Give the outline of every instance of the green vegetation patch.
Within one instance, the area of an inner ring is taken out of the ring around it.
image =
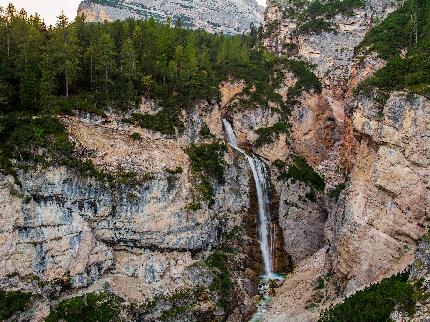
[[[225,149],[224,145],[218,142],[213,142],[215,143],[197,145],[193,143],[186,151],[190,158],[191,162],[191,168],[194,173],[201,173],[209,177],[215,178],[219,183],[224,183],[224,161],[222,155]]]
[[[209,144],[199,144],[201,145],[192,144],[186,151],[190,158],[191,162],[191,167],[192,173],[196,175],[197,183],[194,190],[197,195],[193,201],[187,206],[187,209],[195,211],[201,209],[201,201],[209,202],[210,207],[213,203],[214,191],[210,179],[216,180],[219,184],[223,184],[225,182],[224,173],[225,172],[224,167],[223,153],[225,149],[224,145],[218,142],[214,142]]]
[[[383,91],[388,92],[405,89],[413,93],[430,96],[430,2],[423,0],[407,0],[401,8],[392,13],[383,21],[378,25],[369,31],[360,45],[355,49],[357,54],[362,52],[366,54],[373,52],[377,52],[380,57],[388,61],[386,66],[380,70],[372,77],[366,80],[357,88],[357,92],[363,94],[369,94],[376,88]],[[406,56],[401,56],[402,51],[406,52]]]
[[[175,125],[180,126],[182,125],[177,119],[174,114],[169,113],[164,111],[153,115],[147,114],[139,114],[133,113],[131,119],[124,120],[127,122],[136,124],[143,128],[144,128],[159,132],[166,135],[176,135],[176,130]]]
[[[210,139],[215,137],[214,136],[211,132],[209,128],[206,123],[203,123],[201,128],[199,132],[199,134],[202,138],[206,139]]]
[[[345,190],[346,186],[346,183],[339,183],[334,189],[329,192],[330,197],[335,198],[337,202],[343,190]]]
[[[310,68],[311,67],[308,63],[297,60],[289,59],[284,62],[287,69],[293,73],[296,76],[297,80],[296,84],[292,87],[288,89],[288,100],[291,102],[298,98],[303,91],[310,91],[312,90],[317,93],[321,93],[322,89],[322,84],[318,77],[314,74]]]
[[[365,0],[328,0],[326,1],[314,0],[310,2],[301,0],[283,1],[276,1],[283,6],[287,6],[284,12],[284,16],[296,19],[299,23],[295,33],[300,34],[318,34],[325,31],[328,32],[332,32],[336,30],[329,20],[333,18],[337,15],[349,16],[354,15],[356,10],[365,6]]]
[[[74,322],[88,321],[89,322],[107,322],[118,321],[120,316],[122,299],[114,295],[106,293],[89,293],[85,295],[65,300],[59,303],[56,309],[50,313],[45,322],[55,322],[59,321]]]
[[[314,19],[319,17],[323,17],[327,19],[331,19],[337,15],[341,15],[348,16],[354,15],[354,10],[365,7],[365,2],[362,0],[330,0],[326,1],[314,0],[310,4],[304,11],[301,15],[301,18]]]
[[[417,52],[404,58],[397,56],[389,60],[384,68],[376,72],[374,76],[362,82],[356,91],[359,94],[370,94],[376,89],[383,92],[388,93],[395,90],[403,90],[405,89],[412,93],[428,96],[430,95],[430,61],[428,57],[430,57],[430,49],[428,53],[424,52]]]
[[[337,31],[333,27],[331,23],[323,19],[319,18],[318,18],[306,22],[302,24],[297,28],[296,32],[299,34],[319,34],[323,32],[333,32]]]
[[[297,100],[302,93],[306,91],[313,91],[317,93],[320,93],[322,89],[322,85],[319,79],[312,71],[310,65],[305,62],[297,60],[283,58],[279,62],[279,68],[283,70],[287,70],[295,75],[297,79],[296,84],[288,89],[288,101],[284,102],[281,96],[280,99],[282,102],[280,105],[281,109],[280,112],[281,118],[279,122],[268,128],[261,128],[256,131],[259,136],[255,143],[256,148],[268,144],[273,143],[276,138],[282,133],[288,133],[289,117],[292,109],[297,102]],[[279,73],[282,75],[281,70]]]
[[[48,29],[38,17],[21,14],[11,5],[0,13],[0,88],[0,165],[3,170],[12,174],[16,168],[11,160],[15,158],[19,161],[47,160],[56,164],[59,158],[63,163],[69,158],[74,144],[68,141],[67,134],[58,121],[58,115],[72,114],[75,110],[105,116],[105,111],[132,112],[140,105],[142,96],[153,100],[161,110],[155,115],[133,114],[128,122],[168,135],[174,135],[183,129],[182,112],[189,110],[199,101],[221,101],[219,86],[221,81],[231,79],[243,79],[248,86],[247,106],[267,106],[271,103],[283,104],[282,99],[275,90],[283,78],[279,72],[278,59],[262,47],[262,28],[253,27],[249,35],[228,36],[208,33],[202,30],[185,30],[179,25],[173,26],[157,22],[153,19],[92,23],[85,23],[84,17],[78,17],[70,23],[64,15],[60,16],[55,27]],[[88,165],[73,160],[80,169],[91,172]],[[211,137],[211,133],[201,133],[206,137]]]
[[[309,192],[305,194],[305,198],[312,202],[315,202],[317,200],[317,196],[315,191],[312,187]]]
[[[0,293],[0,321],[6,320],[12,317],[15,313],[23,311],[27,306],[33,294],[19,291],[6,292],[2,291]]]
[[[268,128],[261,128],[256,130],[256,132],[259,136],[256,141],[254,145],[256,146],[254,147],[260,147],[266,144],[268,144],[273,143],[275,138],[281,133],[285,133],[289,130],[288,129],[287,125],[283,122],[279,122]]]
[[[163,311],[160,317],[160,321],[169,321],[174,319],[182,315],[187,313],[192,312],[193,306],[191,305],[189,306],[175,306],[170,309]]]
[[[384,280],[377,284],[372,285],[356,293],[352,296],[347,298],[341,303],[326,310],[321,314],[319,322],[339,322],[343,321],[358,322],[366,321],[383,322],[388,321],[392,312],[395,308],[400,311],[412,315],[415,306],[414,291],[414,287],[408,283],[408,279],[409,273],[402,273]]]
[[[230,277],[227,266],[228,257],[225,253],[217,249],[206,261],[206,265],[211,268],[214,275],[213,283],[209,287],[210,291],[216,292],[220,295],[220,299],[218,303],[220,306],[224,307],[227,305],[231,290],[233,289],[233,283]]]
[[[287,172],[283,174],[283,176],[308,184],[318,191],[323,191],[325,187],[325,183],[322,177],[317,173],[313,169],[306,161],[304,158],[297,156],[293,155],[292,158],[294,164],[290,165]]]

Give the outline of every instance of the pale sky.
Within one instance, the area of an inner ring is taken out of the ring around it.
[[[37,12],[45,21],[47,25],[55,25],[57,19],[55,18],[61,13],[62,9],[68,17],[72,20],[75,18],[77,10],[80,0],[11,0],[0,0],[0,6],[6,7],[10,1],[19,9],[24,8],[29,14],[33,14]],[[257,0],[260,4],[265,6],[266,0]]]
[[[60,14],[63,9],[65,13],[72,21],[75,18],[80,0],[11,0],[0,0],[0,6],[6,7],[11,1],[19,11],[22,7],[30,14],[38,13],[45,21],[47,25],[51,24],[55,25],[57,18]]]

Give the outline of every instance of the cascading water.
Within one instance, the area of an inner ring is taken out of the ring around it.
[[[263,259],[265,274],[262,276],[259,288],[262,299],[258,305],[257,312],[251,320],[250,322],[255,322],[260,321],[263,314],[267,309],[267,306],[271,299],[269,292],[269,285],[271,280],[278,280],[283,278],[281,276],[273,273],[274,238],[274,234],[271,219],[269,205],[270,202],[269,197],[270,186],[266,166],[263,161],[254,155],[250,156],[238,146],[235,134],[231,125],[227,120],[223,120],[224,126],[228,141],[232,148],[233,148],[245,156],[249,164],[252,171],[255,183],[257,194],[259,210],[259,229],[258,234],[261,251]]]
[[[235,135],[231,125],[228,121],[224,120],[223,121],[229,143],[233,148],[243,154],[246,158],[252,171],[256,187],[259,210],[259,241],[264,264],[265,274],[269,280],[273,274],[272,270],[273,268],[273,252],[271,224],[269,206],[269,182],[266,167],[263,161],[255,156],[250,156],[243,150],[238,147]]]

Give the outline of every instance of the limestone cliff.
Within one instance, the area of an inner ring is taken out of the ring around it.
[[[258,225],[256,191],[251,171],[245,157],[226,143],[223,118],[231,123],[240,148],[261,158],[268,169],[271,191],[271,226],[274,230],[275,271],[289,274],[284,284],[272,282],[274,298],[263,321],[317,321],[324,309],[371,284],[411,267],[410,282],[429,292],[428,230],[430,206],[430,101],[428,97],[402,89],[390,90],[381,98],[376,91],[364,93],[357,90],[362,82],[386,66],[387,61],[374,52],[358,47],[368,31],[401,5],[396,0],[335,1],[321,1],[271,1],[267,4],[262,42],[274,55],[259,49],[265,65],[279,59],[263,83],[270,83],[270,89],[228,76],[219,83],[220,100],[190,100],[191,104],[177,113],[182,128],[173,128],[173,134],[165,134],[139,126],[132,117],[162,115],[158,100],[143,97],[128,110],[106,110],[98,115],[76,111],[60,118],[74,147],[73,156],[80,162],[78,168],[51,164],[11,161],[17,170],[15,176],[0,173],[0,291],[32,293],[25,312],[16,312],[13,318],[22,321],[44,321],[73,300],[88,302],[91,294],[107,293],[105,300],[125,321],[249,321],[259,301],[258,282],[263,269],[257,234]],[[194,28],[203,28],[213,32],[240,33],[247,29],[250,21],[259,22],[259,10],[254,1],[246,2],[192,4],[193,8],[174,2],[145,4],[125,1],[84,1],[79,9],[91,21],[122,19],[132,16],[180,17]],[[412,319],[417,321],[428,317],[428,297],[423,296]],[[405,316],[393,307],[392,318],[400,321]],[[208,173],[208,158],[215,171]],[[149,87],[152,78],[144,76]]]
[[[281,194],[289,201],[287,209],[280,208],[281,225],[284,233],[286,251],[292,253],[297,265],[294,272],[277,294],[266,316],[266,321],[317,321],[319,312],[344,296],[406,269],[414,262],[414,254],[420,239],[428,229],[430,202],[429,186],[430,170],[428,161],[429,149],[429,101],[426,97],[399,91],[392,92],[383,102],[374,94],[359,95],[353,90],[387,63],[374,52],[359,57],[354,50],[364,38],[366,32],[400,6],[396,1],[364,1],[362,5],[331,14],[322,13],[306,21],[309,6],[293,1],[271,1],[266,11],[266,44],[276,55],[284,55],[307,61],[315,66],[315,70],[323,85],[322,95],[301,101],[301,106],[293,111],[292,128],[289,149],[305,157],[324,177],[328,185],[324,199],[314,211],[306,215],[309,207],[303,207],[296,195],[297,188],[290,185],[283,189]],[[325,224],[325,231],[312,234],[305,227],[313,231]],[[311,25],[318,19],[324,20],[323,27]],[[319,220],[312,219],[312,213],[319,214]],[[319,279],[323,280],[321,289],[317,286]],[[313,247],[306,247],[312,241]]]
[[[136,1],[98,1],[86,0],[81,2],[78,11],[78,15],[84,14],[87,21],[110,21],[120,19],[134,18],[143,19],[153,18],[163,21],[170,17],[173,22],[180,20],[182,25],[195,29],[203,29],[213,33],[218,32],[229,34],[240,34],[249,30],[250,24],[259,25],[263,23],[263,7],[258,5],[255,0],[237,0],[221,1],[217,0],[205,1],[150,1],[146,0]]]

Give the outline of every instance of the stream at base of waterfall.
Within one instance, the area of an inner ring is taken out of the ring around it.
[[[223,120],[224,126],[228,141],[231,147],[245,156],[251,168],[256,188],[258,203],[258,222],[259,226],[258,233],[258,237],[264,265],[264,273],[260,278],[259,291],[261,299],[256,312],[250,322],[256,322],[261,321],[262,315],[267,311],[267,307],[271,299],[270,292],[270,282],[276,280],[284,280],[283,276],[273,272],[273,263],[275,242],[274,237],[274,232],[271,221],[270,208],[270,184],[265,163],[255,155],[250,156],[242,149],[238,146],[235,134],[231,125],[227,120]]]

